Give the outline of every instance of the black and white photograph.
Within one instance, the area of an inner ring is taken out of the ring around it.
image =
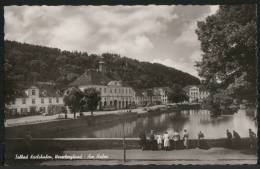
[[[26,5],[18,6],[12,5],[4,7],[4,82],[5,100],[4,104],[5,148],[5,165],[10,166],[111,165],[191,165],[224,165],[257,164],[257,140],[258,136],[257,107],[257,26],[256,5],[252,4],[228,5],[86,5],[30,6]]]

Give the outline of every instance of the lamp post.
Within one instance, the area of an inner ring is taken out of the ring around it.
[[[125,125],[125,117],[124,115],[123,128],[123,161],[126,162],[126,152],[125,139],[125,129],[124,131]]]
[[[125,127],[126,119],[125,115],[127,114],[128,106],[127,104],[126,106],[126,112],[123,113],[123,117],[124,115],[123,120],[123,161],[126,162],[126,149],[125,134]]]

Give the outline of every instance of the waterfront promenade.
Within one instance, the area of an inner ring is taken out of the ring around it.
[[[49,116],[42,115],[38,115],[22,117],[10,119],[6,119],[5,126],[6,127],[10,127],[24,125],[40,123],[44,123],[48,122],[55,121],[63,120],[65,115],[63,114],[56,114],[54,115],[47,115]],[[167,107],[164,105],[155,105],[157,106],[146,107],[142,107],[134,109],[131,109],[131,112],[139,114],[147,113],[149,109],[150,110],[153,110],[158,108]],[[129,109],[122,109],[124,110],[105,111],[95,111],[93,115],[96,116],[111,114],[118,114],[130,111]],[[75,116],[71,113],[68,113],[67,116],[68,119],[73,119],[74,117]],[[89,116],[91,115],[90,112],[83,112],[84,117],[85,116]],[[78,117],[79,116],[79,112],[75,115]]]
[[[40,164],[45,165],[114,165],[118,164],[135,165],[143,165],[154,164],[161,165],[165,164],[169,165],[174,164],[221,164],[256,164],[257,156],[253,153],[246,150],[236,150],[221,148],[212,148],[208,150],[204,150],[196,148],[196,149],[169,151],[143,151],[139,149],[126,150],[126,162],[123,161],[123,150],[114,150],[108,149],[98,150],[76,151],[64,151],[63,153],[69,156],[74,154],[75,155],[81,155],[84,157],[80,160],[55,160],[45,161]],[[90,160],[89,157],[93,157],[98,157]],[[99,157],[104,157],[104,159],[100,159]]]

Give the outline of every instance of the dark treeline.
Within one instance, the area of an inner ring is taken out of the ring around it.
[[[81,75],[87,69],[95,69],[98,67],[98,63],[102,56],[106,64],[107,73],[113,74],[127,83],[136,89],[164,86],[171,86],[174,84],[178,84],[184,86],[190,84],[199,84],[199,79],[181,71],[155,63],[143,62],[118,55],[118,54],[105,53],[101,55],[91,54],[75,51],[76,52],[63,51],[59,49],[40,46],[5,40],[5,62],[6,84],[6,92],[7,97],[14,95],[19,95],[19,91],[27,87],[37,81],[46,82],[55,82],[58,88],[64,88],[71,82]]]

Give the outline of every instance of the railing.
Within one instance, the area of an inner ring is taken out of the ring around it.
[[[123,138],[32,138],[29,142],[32,147],[36,149],[54,150],[56,149],[61,150],[59,149],[66,150],[78,150],[101,149],[122,149],[123,145]],[[26,140],[28,144],[28,140],[27,140],[23,138],[6,138],[5,142],[6,146],[10,148],[15,149],[15,147],[20,148],[24,146],[26,142]],[[226,147],[227,143],[227,139],[225,138],[220,138],[218,139],[204,139],[204,140],[208,145],[210,147]],[[140,139],[138,138],[125,138],[125,141],[126,149],[139,149],[140,147]],[[241,138],[240,147],[238,148],[249,148],[250,140],[249,138]],[[196,139],[190,139],[189,142],[189,148],[193,148],[197,147],[198,140]]]

